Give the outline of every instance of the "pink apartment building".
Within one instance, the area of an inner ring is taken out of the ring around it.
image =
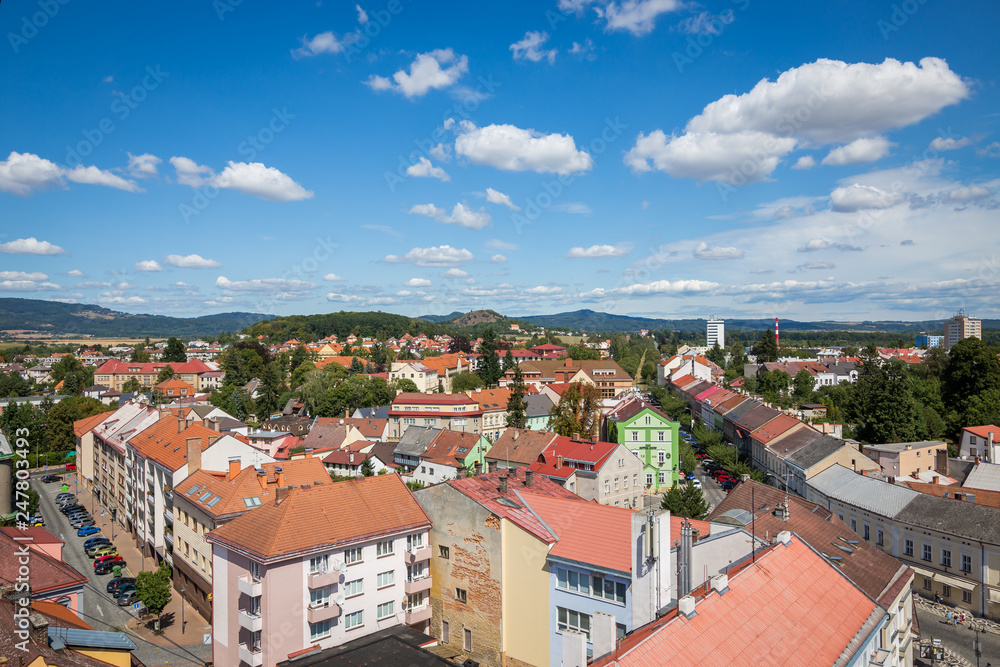
[[[206,536],[213,550],[213,660],[217,665],[269,666],[288,659],[289,655],[312,647],[329,648],[402,623],[427,633],[431,614],[428,533],[431,521],[398,475],[391,474],[340,482],[277,488],[275,499],[212,531]]]

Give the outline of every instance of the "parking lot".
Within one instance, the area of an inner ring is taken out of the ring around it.
[[[150,558],[143,559],[141,552],[136,548],[130,535],[121,533],[120,527],[116,527],[112,536],[110,516],[101,516],[101,508],[85,490],[77,489],[72,476],[63,479],[70,493],[76,492],[77,501],[92,515],[101,532],[88,537],[80,537],[56,505],[55,498],[62,490],[62,483],[41,483],[43,472],[32,476],[32,486],[40,495],[39,511],[43,514],[46,529],[65,542],[63,560],[86,576],[90,582],[84,588],[81,618],[95,629],[125,631],[137,646],[135,656],[147,665],[199,665],[211,659],[211,645],[203,643],[204,635],[212,630],[191,606],[184,605],[186,628],[181,627],[179,595],[174,590],[173,600],[162,616],[164,620],[164,633],[155,634],[136,619],[137,610],[132,607],[120,607],[114,597],[106,592],[107,582],[113,578],[112,574],[98,575],[94,573],[93,561],[84,553],[83,543],[91,537],[103,536],[109,538],[126,561],[122,576],[134,577],[141,569],[152,569],[156,566]]]

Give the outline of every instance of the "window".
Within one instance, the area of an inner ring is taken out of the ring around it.
[[[310,639],[314,641],[328,637],[331,635],[330,624],[330,620],[327,620],[316,623],[309,623]]]
[[[634,456],[636,456],[638,459],[640,456],[640,450],[636,449],[637,450],[631,450]]]
[[[418,534],[412,535],[407,536],[407,550],[412,552],[423,547],[425,543],[424,542],[424,536],[423,532]]]
[[[629,485],[629,479],[627,475],[623,476],[623,487],[624,489],[628,489]]]
[[[923,579],[923,588],[926,590],[931,590],[932,588],[932,583],[930,579],[925,577]]]
[[[467,593],[466,589],[456,588],[456,600],[463,603],[467,603]]]
[[[345,629],[349,630],[353,628],[363,626],[363,610],[345,615]]]
[[[605,478],[604,489],[605,494],[611,493],[610,492],[610,480],[606,479]]]
[[[323,556],[311,557],[309,563],[309,574],[327,573],[329,570],[329,555],[321,555]]]
[[[590,639],[590,623],[591,617],[588,615],[558,607],[557,611],[558,631],[575,630],[584,634],[589,642]]]
[[[345,596],[349,597],[363,594],[363,579],[356,579],[358,580],[349,581],[344,584],[344,592]]]
[[[646,485],[648,486],[652,486],[653,482],[653,474],[651,473],[647,473],[646,476]]]
[[[941,549],[941,565],[944,567],[951,567],[952,563],[951,554],[951,549]]]
[[[960,568],[962,572],[971,573],[972,569],[972,559],[970,555],[965,554],[961,554],[961,561]]]
[[[377,557],[380,557],[393,554],[394,544],[393,540],[386,540],[376,543],[376,551]]]
[[[658,440],[660,442],[664,442],[665,440],[665,434],[662,430],[657,432]]]
[[[425,474],[427,472],[426,467],[427,466],[421,466],[421,473]]]
[[[250,598],[250,602],[248,614],[255,617],[260,616],[261,612],[261,596],[255,596]]]
[[[407,595],[407,609],[413,610],[418,609],[423,609],[425,601],[423,592],[419,592]]]
[[[951,591],[951,586],[947,585],[943,585],[942,588],[942,596],[947,598],[951,597],[952,589]]]
[[[450,643],[450,625],[448,621],[442,621],[442,628],[441,639],[442,643],[446,644]]]
[[[627,497],[624,501],[624,507],[626,508],[630,508],[630,502],[628,498]]]
[[[863,525],[863,538],[867,541],[871,540],[870,539],[870,528],[869,524],[865,523]]]
[[[972,603],[972,594],[970,591],[966,591],[962,590],[962,599],[963,603],[970,604]]]
[[[625,458],[622,458],[618,459],[618,467],[620,468],[625,466]]]
[[[464,631],[464,642],[463,647],[465,651],[470,652],[472,651],[472,630],[467,628]]]
[[[927,544],[922,544],[922,558],[924,561],[931,562],[932,560],[932,550],[931,545]]]
[[[632,480],[633,486],[638,486],[638,475],[636,472],[634,475],[633,473],[633,478]]]
[[[666,454],[664,450],[658,450],[657,453],[657,461],[659,465],[663,465],[665,462],[666,458]]]
[[[362,561],[362,549],[359,547],[345,550],[345,563],[350,564],[357,563]]]
[[[878,546],[884,546],[884,533],[882,528],[877,528],[876,537],[876,542]]]
[[[904,555],[911,557],[913,557],[914,553],[914,544],[912,539],[904,539]]]
[[[658,483],[662,485],[663,484],[665,483],[665,472],[661,471],[658,474]]]
[[[394,614],[394,602],[390,601],[385,603],[378,605],[377,610],[377,619],[380,620],[390,617]]]
[[[439,546],[439,557],[445,559],[450,559],[450,548],[446,546]]]
[[[651,419],[649,415],[645,416],[644,421],[645,425],[650,425],[651,421]]]
[[[852,517],[851,520],[851,527],[852,531],[857,532],[857,523],[856,519]]]
[[[377,588],[380,589],[394,584],[394,571],[391,570],[389,571],[377,574]]]
[[[425,562],[421,561],[412,565],[407,565],[407,581],[412,582],[425,578],[427,575],[427,571],[425,566]]]
[[[252,579],[256,581],[260,579],[260,563],[252,560],[249,563],[249,574]],[[188,550],[188,545],[189,544],[185,543],[185,552],[187,556]]]
[[[329,585],[318,589],[312,589],[310,592],[310,606],[315,608],[318,607],[324,607],[328,606],[332,589]]]
[[[639,440],[639,435],[638,431],[632,431],[631,433],[633,442],[638,442]]]

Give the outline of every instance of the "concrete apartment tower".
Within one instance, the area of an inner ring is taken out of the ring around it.
[[[724,320],[717,318],[713,315],[707,322],[707,329],[706,334],[707,342],[707,346],[710,350],[717,342],[720,348],[725,349]]]
[[[963,339],[973,337],[981,339],[982,335],[981,321],[975,318],[969,317],[963,308],[958,311],[954,317],[944,323],[944,333],[942,343],[942,347],[947,350]]]

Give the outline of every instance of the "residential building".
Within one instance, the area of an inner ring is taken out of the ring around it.
[[[394,444],[392,462],[415,481],[431,484],[458,477],[461,470],[473,470],[477,462],[482,470],[485,466],[486,456],[491,447],[490,442],[478,434],[426,427],[409,427],[401,439]]]
[[[154,385],[153,389],[162,393],[165,398],[169,400],[180,398],[193,397],[196,393],[195,388],[190,384],[175,377]]]
[[[916,477],[921,471],[932,471],[939,467],[938,459],[943,456],[942,460],[946,471],[947,445],[941,441],[923,441],[919,442],[879,444],[871,444],[863,445],[863,453],[872,460],[878,463],[883,474],[891,478],[911,476]]]
[[[1000,464],[981,462],[977,462],[969,472],[964,481],[964,485],[973,489],[988,491],[1000,492]]]
[[[388,418],[373,418],[369,417],[361,418],[352,418],[345,418],[345,424],[349,424],[358,430],[367,441],[374,442],[382,442],[386,440],[386,435],[388,430],[389,422]]]
[[[491,470],[497,468],[515,468],[519,466],[530,466],[537,462],[542,454],[558,437],[556,433],[548,431],[534,431],[510,428],[494,443],[485,457],[486,464]]]
[[[415,383],[419,392],[426,393],[432,393],[438,391],[438,378],[437,371],[429,368],[419,361],[400,361],[392,364],[389,374],[390,381],[397,381],[401,379],[409,379]]]
[[[471,372],[471,360],[461,353],[445,353],[438,356],[425,357],[421,362],[424,366],[437,373],[437,386],[433,391],[452,393],[452,378],[459,373]]]
[[[277,663],[277,667],[345,667],[349,665],[362,665],[369,667],[454,667],[454,663],[428,649],[437,646],[437,640],[405,626],[393,626],[328,649],[309,648],[292,655],[289,660]]]
[[[202,375],[208,373],[218,373],[219,369],[217,365],[198,360],[165,363],[161,362],[143,363],[126,362],[116,359],[110,359],[95,370],[94,382],[121,391],[128,380],[135,377],[143,387],[151,388],[155,385],[158,374],[168,365],[174,370],[176,378],[194,387],[197,392],[208,390],[218,382],[214,377],[202,387]]]
[[[317,417],[311,428],[300,444],[305,450],[322,451],[336,449],[343,449],[352,444],[366,439],[360,431],[348,422],[348,418],[327,418]]]
[[[966,427],[962,429],[959,451],[959,457],[972,459],[979,458],[989,463],[1000,464],[1000,427],[993,425]]]
[[[410,426],[417,425],[432,428],[441,428],[477,434],[481,433],[482,425],[482,411],[478,402],[464,393],[454,394],[442,394],[400,393],[393,400],[388,412],[389,424],[388,441],[398,441]]]
[[[310,647],[329,648],[388,627],[403,624],[426,632],[432,614],[428,596],[432,583],[429,565],[431,550],[427,541],[431,522],[398,475],[385,475],[342,482],[277,488],[275,499],[211,531],[206,538],[213,548],[213,656],[215,664],[257,667],[274,664]]]
[[[62,560],[62,550],[63,542],[41,527],[0,529],[0,586],[5,592],[3,598],[9,597],[13,591],[26,593],[32,602],[47,601],[61,605],[75,613],[84,613],[84,589],[90,585],[87,576]],[[28,589],[22,588],[26,581]]]
[[[526,407],[525,413],[526,419],[525,428],[538,431],[547,429],[551,412],[555,402],[546,394],[539,393],[537,394],[525,394],[524,399]]]
[[[774,536],[783,531],[791,531],[837,568],[886,612],[885,622],[880,632],[878,649],[888,652],[888,659],[881,664],[911,667],[913,663],[911,647],[912,641],[913,598],[911,588],[914,576],[912,569],[879,548],[884,542],[859,540],[850,527],[826,508],[793,495],[789,495],[778,488],[748,480],[737,485],[707,517],[716,531],[721,527],[736,526],[752,531],[756,536]]]
[[[525,384],[539,389],[546,385],[561,383],[583,382],[597,386],[601,393],[602,398],[613,398],[621,392],[634,386],[634,380],[613,360],[575,360],[567,358],[562,360],[547,360],[519,363]],[[514,369],[508,369],[500,382],[500,387],[508,387],[513,381]]]
[[[878,464],[861,454],[856,444],[826,436],[819,438],[785,458],[786,482],[790,490],[802,496],[807,496],[808,485],[810,480],[830,467],[839,465],[855,472],[879,470]]]
[[[858,474],[839,465],[827,469],[810,479],[806,498],[834,512],[860,536],[913,568],[916,574],[913,591],[929,598],[938,595],[948,604],[977,615],[1000,619],[1000,510],[974,502],[975,498],[958,499],[934,496]]]
[[[667,490],[676,484],[679,478],[679,424],[657,408],[637,396],[630,396],[616,406],[607,416],[608,430],[617,434],[617,442],[629,448],[642,465],[639,481],[642,489],[656,492]],[[637,495],[644,495],[641,489]],[[637,491],[633,483],[632,490]]]
[[[217,471],[201,469],[193,471],[175,487],[173,505],[173,572],[174,586],[207,620],[212,618],[212,592],[213,570],[212,548],[205,538],[209,532],[265,503],[273,502],[278,487],[325,482],[329,477],[320,459],[311,457],[301,460],[264,463],[255,467],[243,467],[239,460],[230,461],[225,471]]]
[[[706,346],[710,349],[717,345],[724,350],[725,345],[724,321],[713,316],[708,319],[706,327]]]
[[[495,442],[507,427],[507,408],[511,392],[509,388],[485,389],[479,388],[465,392],[472,398],[477,401],[482,412],[482,435],[491,442]]]
[[[941,345],[945,350],[949,350],[962,339],[969,338],[977,338],[982,339],[982,329],[981,320],[968,316],[964,309],[959,309],[955,316],[945,322]]]
[[[363,466],[366,461],[370,461],[373,475],[384,474],[395,471],[397,467],[393,462],[393,445],[389,443],[381,443],[369,446],[364,446],[356,452],[353,448],[342,450],[336,450],[321,454],[323,464],[328,473],[344,477],[355,477],[364,475]]]
[[[644,463],[629,449],[630,443],[624,444],[596,441],[584,441],[558,435],[529,467],[534,472],[560,484],[586,500],[610,506],[639,509],[644,492]]]
[[[915,341],[916,347],[929,349],[941,346],[944,336],[921,334],[916,336]]]

